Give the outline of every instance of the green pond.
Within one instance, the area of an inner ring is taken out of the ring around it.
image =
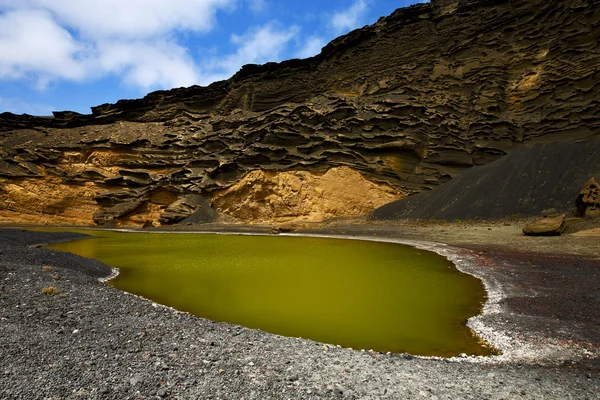
[[[337,239],[273,236],[250,236],[168,233],[134,233],[86,230],[82,232],[97,237],[47,246],[52,249],[66,251],[97,260],[120,269],[120,274],[107,284],[168,306],[216,321],[224,321],[287,336],[308,338],[345,347],[426,355],[449,356],[461,354],[488,355],[493,352],[466,327],[467,318],[479,314],[485,295],[483,285],[478,279],[458,271],[451,262],[438,254],[399,244]]]

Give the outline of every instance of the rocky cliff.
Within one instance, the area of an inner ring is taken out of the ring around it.
[[[162,224],[176,223],[196,212],[206,215],[211,203],[222,214],[252,222],[301,219],[363,213],[378,206],[383,198],[389,201],[430,189],[452,179],[473,166],[489,164],[522,145],[586,140],[600,135],[600,0],[438,0],[398,10],[370,26],[356,30],[329,43],[317,57],[244,67],[232,78],[206,86],[154,92],[139,100],[125,100],[92,108],[91,115],[57,111],[52,118],[0,114],[0,217],[7,221],[139,224],[148,220]],[[331,169],[344,167],[344,186],[364,190],[325,206],[322,194],[315,188]],[[267,211],[241,212],[239,206],[282,196],[282,189],[289,204],[308,203],[312,206],[272,207]],[[250,182],[269,191],[249,200],[247,195],[261,191],[240,189]],[[296,192],[282,188],[294,175],[301,184]]]

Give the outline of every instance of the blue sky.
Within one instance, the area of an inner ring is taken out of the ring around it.
[[[127,98],[138,98],[154,90],[193,85],[205,85],[231,76],[244,64],[310,57],[317,54],[324,45],[337,36],[374,22],[398,8],[425,1],[421,0],[315,0],[293,1],[259,0],[0,0],[0,112],[27,113],[35,115],[48,115],[53,110],[70,110],[89,114],[90,107]]]

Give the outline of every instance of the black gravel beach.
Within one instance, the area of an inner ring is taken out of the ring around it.
[[[224,323],[213,322],[161,306],[104,284],[98,279],[110,275],[113,269],[96,261],[45,249],[37,245],[80,238],[79,234],[34,232],[15,229],[0,229],[0,399],[325,399],[336,398],[361,399],[600,399],[600,343],[598,319],[600,261],[581,256],[551,256],[438,245],[437,249],[486,282],[490,297],[483,314],[469,324],[488,341],[504,353],[497,357],[427,358],[347,349],[303,339],[283,337]],[[51,294],[42,292],[49,287],[56,288]]]

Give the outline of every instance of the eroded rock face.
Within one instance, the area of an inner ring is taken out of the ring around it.
[[[230,79],[204,87],[194,87],[155,92],[139,100],[126,100],[94,107],[90,115],[57,111],[53,118],[0,114],[0,175],[4,185],[24,179],[57,179],[66,185],[92,185],[100,193],[143,188],[150,192],[167,191],[178,200],[190,194],[205,195],[230,187],[252,171],[307,171],[314,175],[342,165],[352,168],[373,183],[386,183],[402,193],[417,193],[447,182],[473,166],[491,163],[525,143],[584,140],[600,134],[600,44],[600,0],[510,0],[439,0],[399,10],[371,26],[350,33],[329,43],[317,57],[244,67]],[[144,222],[142,218],[159,218],[168,206],[147,200],[145,205],[117,219]],[[15,202],[9,194],[6,201]]]
[[[24,178],[11,180],[0,178],[0,221],[7,223],[28,223],[74,225],[89,225],[94,214],[99,208],[94,198],[105,190],[97,187],[92,181],[77,185],[65,182],[55,177],[49,177],[45,179]]]
[[[252,171],[231,187],[223,191],[216,192],[213,197],[213,207],[220,213],[231,216],[241,221],[248,221],[272,223],[305,222],[319,222],[335,216],[349,216],[365,214],[382,205],[403,197],[401,193],[387,184],[379,184],[373,183],[362,177],[358,172],[346,167],[332,169],[323,174],[314,174],[304,171],[276,172]]]

